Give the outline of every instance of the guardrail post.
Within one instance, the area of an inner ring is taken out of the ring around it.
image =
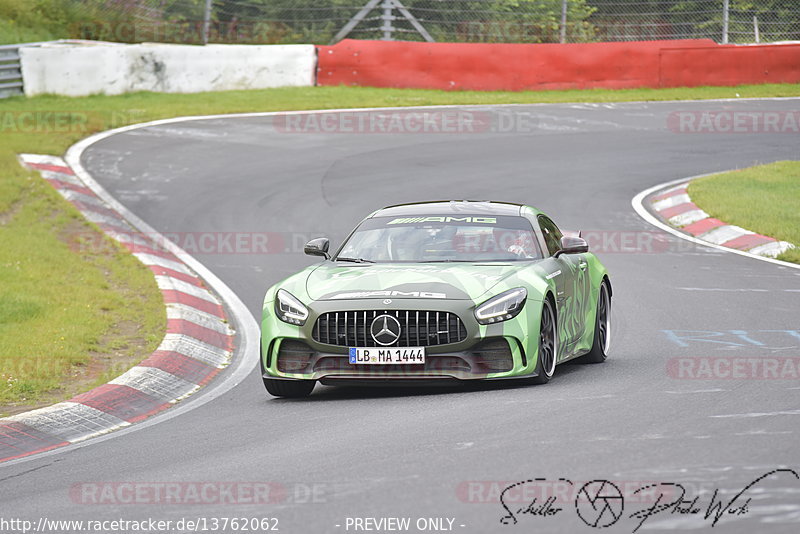
[[[722,44],[728,44],[729,40],[729,0],[723,0],[723,10],[722,33]]]
[[[392,13],[394,6],[392,0],[383,0],[382,7],[383,10],[381,18],[383,23],[381,27],[383,34],[383,40],[389,41],[393,40],[393,34],[395,29],[392,23],[394,17]]]
[[[756,14],[753,15],[754,35],[755,43],[760,44],[760,33],[758,21],[758,18]]]
[[[212,4],[212,0],[206,0],[205,5],[204,11],[203,34],[203,44],[207,46],[209,39],[210,27]]]

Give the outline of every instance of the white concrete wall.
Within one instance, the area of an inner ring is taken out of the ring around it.
[[[83,96],[93,94],[119,94],[135,91],[146,91],[180,93],[313,85],[316,65],[315,47],[311,45],[219,45],[197,46],[148,43],[132,45],[109,43],[90,44],[51,44],[34,47],[25,47],[20,50],[25,93],[29,96],[48,93],[70,96]]]

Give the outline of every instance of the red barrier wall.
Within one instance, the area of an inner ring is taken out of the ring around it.
[[[700,40],[567,44],[509,44],[397,42],[345,40],[335,45],[318,47],[317,85],[348,85],[382,87],[476,90],[500,90],[655,87],[690,85],[731,85],[748,83],[800,81],[800,45],[753,46],[720,46],[710,40]]]
[[[696,48],[662,49],[661,54],[661,87],[696,86],[727,86],[743,84],[778,83],[800,83],[800,43],[779,45],[749,46],[718,46],[711,48]]]
[[[344,40],[336,45],[319,47],[318,72],[318,85],[351,85],[384,87],[491,90],[560,89],[601,87],[618,88],[657,86],[659,77],[659,53],[662,48],[680,46],[715,46],[711,40],[633,42],[578,44],[504,44],[395,42]]]

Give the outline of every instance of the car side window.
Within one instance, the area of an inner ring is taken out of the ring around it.
[[[539,224],[546,243],[549,254],[554,255],[561,247],[561,240],[562,234],[556,225],[548,218],[544,216],[539,216]]]

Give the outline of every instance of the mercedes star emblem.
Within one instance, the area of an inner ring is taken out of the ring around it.
[[[370,332],[373,339],[377,344],[384,346],[393,345],[400,337],[401,329],[400,322],[393,316],[387,314],[383,314],[376,317],[372,322],[370,328]]]

